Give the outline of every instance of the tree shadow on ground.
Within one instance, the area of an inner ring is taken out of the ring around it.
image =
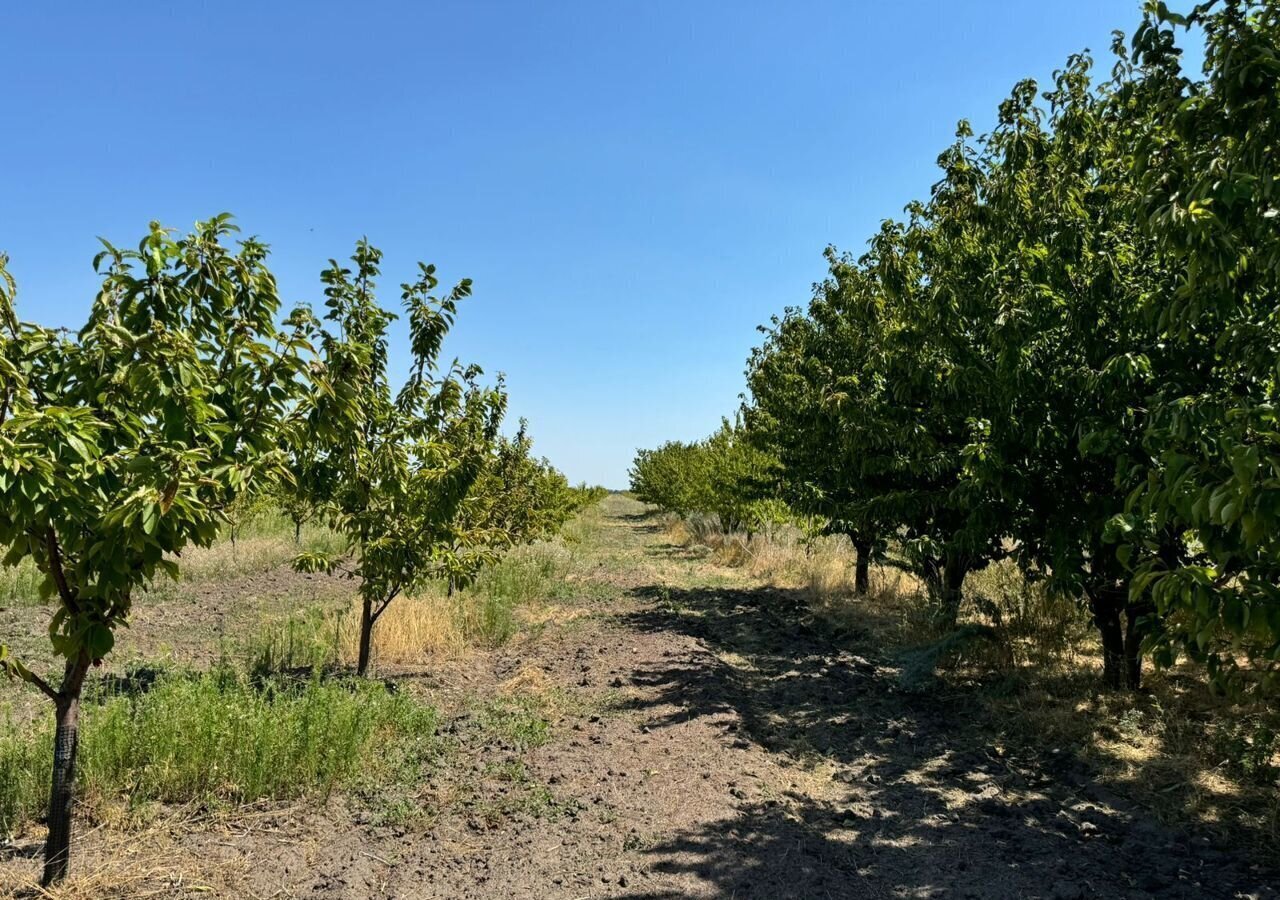
[[[631,528],[635,533],[643,535],[660,533],[665,530],[665,526],[660,522],[653,521],[650,517],[646,519],[648,520],[632,524]]]
[[[641,534],[651,534],[661,532],[666,528],[666,524],[661,515],[652,509],[648,509],[637,513],[619,513],[611,517],[629,526],[635,532]]]
[[[10,843],[0,843],[0,860],[19,858],[28,859],[37,859],[43,857],[43,841],[30,840],[30,841]]]
[[[641,631],[682,633],[697,640],[692,649],[635,672],[632,680],[642,691],[630,704],[652,730],[703,717],[722,729],[726,753],[762,748],[794,771],[795,779],[783,795],[740,804],[736,815],[669,838],[643,851],[652,871],[684,879],[698,896],[743,898],[900,897],[1276,897],[1270,873],[1201,836],[1161,825],[1094,781],[1087,763],[1068,752],[1019,759],[974,723],[975,701],[963,691],[913,693],[901,688],[895,667],[860,644],[865,634],[834,634],[811,616],[802,593],[774,588],[679,588],[651,586],[634,591],[643,607],[621,618],[626,626]],[[630,892],[632,899],[684,896],[680,893]]]
[[[710,550],[695,545],[689,546],[669,542],[665,542],[645,547],[645,554],[650,557],[670,560],[689,561],[705,559],[711,555]]]

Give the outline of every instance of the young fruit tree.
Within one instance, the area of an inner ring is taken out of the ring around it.
[[[64,879],[69,861],[80,697],[86,673],[110,654],[118,629],[127,624],[132,598],[159,574],[178,576],[180,553],[189,545],[208,546],[220,532],[228,506],[254,484],[284,474],[291,429],[300,424],[298,404],[308,377],[313,316],[300,308],[279,326],[280,302],[264,244],[249,238],[230,248],[223,242],[237,229],[221,214],[179,240],[155,223],[135,251],[107,246],[94,262],[104,278],[86,325],[76,335],[18,320],[14,306],[15,284],[0,261],[0,542],[8,566],[30,558],[44,576],[40,591],[57,604],[48,629],[54,651],[64,662],[60,681],[43,677],[0,646],[0,665],[8,674],[34,685],[55,704],[56,728],[44,875],[45,885]]]
[[[498,436],[480,474],[474,483],[457,515],[456,543],[446,557],[447,570],[443,572],[450,593],[473,582],[483,569],[496,561],[502,550],[553,536],[582,505],[586,495],[570,487],[567,478],[546,459],[534,457],[526,419],[521,419],[516,435],[510,438]]]
[[[823,533],[847,536],[855,550],[855,593],[866,594],[869,589],[869,567],[873,554],[883,552],[888,524],[877,520],[870,501],[883,492],[883,467],[874,467],[878,456],[866,437],[888,432],[877,427],[892,404],[879,372],[877,350],[885,344],[884,316],[865,285],[867,281],[855,260],[828,247],[826,253],[831,275],[817,287],[807,310],[792,307],[760,330],[767,336],[762,346],[753,350],[747,365],[748,400],[742,410],[748,433],[778,459],[784,496],[792,509],[821,521]]]
[[[300,554],[295,563],[300,570],[342,570],[358,581],[362,607],[357,672],[365,675],[370,661],[373,630],[380,616],[398,596],[459,567],[451,560],[465,544],[458,512],[491,453],[507,403],[502,386],[480,386],[480,368],[453,363],[442,372],[439,361],[442,342],[455,318],[458,302],[471,293],[470,280],[463,280],[441,299],[431,295],[438,283],[433,266],[421,264],[417,281],[402,285],[402,299],[408,315],[412,361],[410,377],[398,393],[393,394],[388,375],[388,328],[395,315],[376,304],[374,279],[379,275],[381,252],[362,239],[353,254],[354,271],[333,261],[324,274],[328,326],[322,329],[320,343],[331,390],[315,391],[306,406],[310,428],[293,447],[297,489],[348,543],[347,555]]]

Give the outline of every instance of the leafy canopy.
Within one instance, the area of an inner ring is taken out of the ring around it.
[[[439,298],[432,293],[439,285],[434,266],[419,264],[418,279],[400,287],[409,326],[412,370],[400,390],[392,392],[388,369],[388,328],[397,316],[377,305],[375,293],[382,253],[363,240],[358,243],[349,269],[333,261],[322,275],[327,300],[319,347],[331,390],[315,392],[306,407],[309,429],[294,449],[299,492],[347,539],[353,559],[351,571],[374,620],[396,596],[457,568],[468,538],[458,513],[489,457],[507,404],[502,385],[482,387],[478,366],[440,365],[442,343],[455,318],[460,301],[472,292],[467,279]],[[303,554],[297,564],[304,569],[334,569],[343,563],[339,558]]]
[[[230,248],[225,241],[237,228],[221,214],[179,239],[155,223],[134,251],[107,245],[94,261],[103,281],[85,326],[75,334],[19,320],[15,304],[16,287],[0,259],[0,485],[0,543],[9,566],[30,557],[42,573],[41,593],[60,601],[49,630],[55,651],[69,661],[100,661],[113,647],[116,629],[126,623],[135,591],[162,573],[177,577],[179,555],[189,544],[208,545],[216,537],[228,506],[252,483],[283,475],[289,446],[302,423],[298,403],[308,381],[314,318],[300,307],[278,326],[280,303],[275,281],[266,267],[267,247],[251,237]],[[0,650],[11,673],[41,682]]]

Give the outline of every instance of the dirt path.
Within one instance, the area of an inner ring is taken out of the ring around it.
[[[1158,825],[1092,782],[1083,764],[1065,754],[1020,761],[972,725],[962,698],[902,693],[893,670],[868,647],[835,643],[808,622],[798,596],[760,588],[666,544],[662,533],[633,502],[614,496],[576,574],[586,597],[533,639],[444,668],[424,681],[440,703],[458,708],[516,682],[556,686],[562,701],[547,744],[526,751],[483,736],[468,744],[465,712],[452,719],[464,750],[436,788],[439,800],[465,782],[474,788],[467,798],[443,802],[433,820],[401,828],[367,822],[337,799],[322,810],[269,812],[239,829],[174,836],[178,847],[234,870],[234,895],[294,897],[561,898],[1162,897],[1277,897],[1275,875],[1200,835]]]

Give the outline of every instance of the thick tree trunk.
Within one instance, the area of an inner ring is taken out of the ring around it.
[[[357,667],[357,675],[361,676],[365,675],[370,659],[372,633],[374,622],[372,598],[366,597],[362,599],[361,626],[359,644],[359,651]]]
[[[76,759],[78,743],[78,717],[82,685],[88,666],[88,659],[83,655],[67,663],[61,689],[55,702],[56,724],[50,802],[47,820],[48,828],[42,884],[47,887],[59,882],[66,877],[69,867],[75,794]]]
[[[869,591],[869,567],[872,545],[870,541],[851,538],[856,553],[855,570],[855,595],[866,595]]]

